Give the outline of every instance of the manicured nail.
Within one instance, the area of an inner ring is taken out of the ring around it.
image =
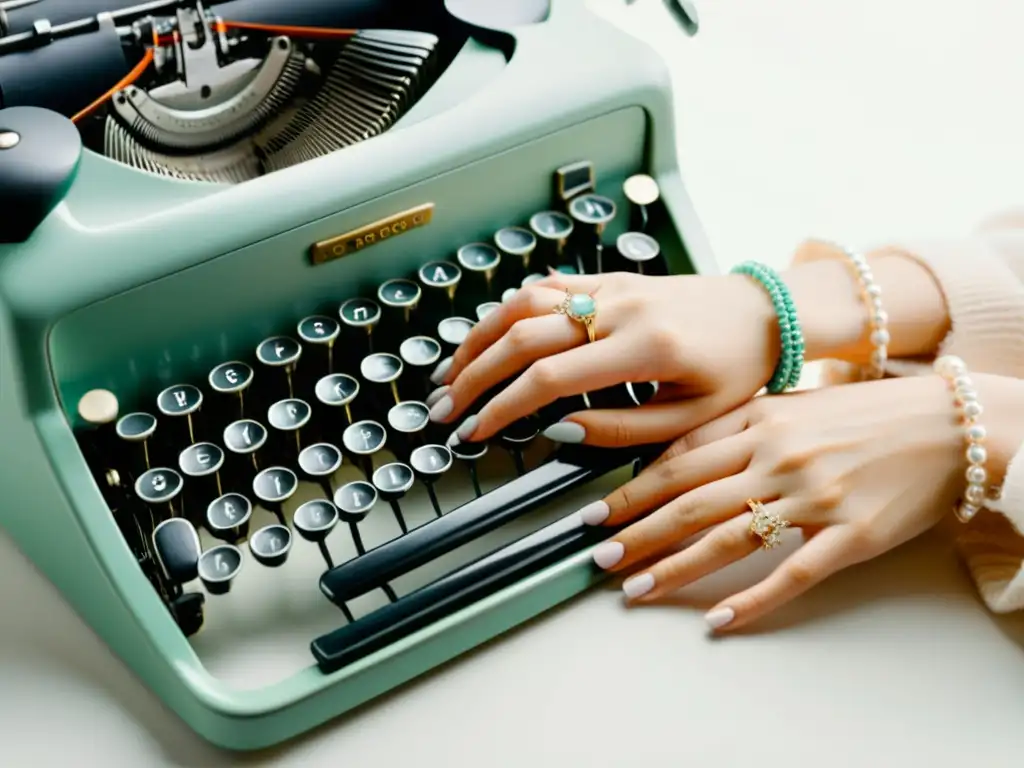
[[[643,595],[650,591],[654,587],[655,581],[653,575],[646,573],[627,579],[622,586],[623,591],[628,598],[634,599]]]
[[[478,425],[479,420],[477,416],[474,415],[467,418],[461,425],[455,433],[460,442],[469,442]]]
[[[452,365],[453,361],[453,357],[448,357],[441,361],[430,376],[430,381],[436,385],[440,385],[443,381],[445,376],[448,372]]]
[[[561,421],[550,426],[541,433],[547,438],[555,442],[571,444],[577,444],[584,441],[586,434],[586,429],[581,425],[571,421]]]
[[[600,500],[590,503],[579,510],[579,514],[584,524],[589,525],[600,525],[607,519],[610,513],[610,508],[605,502]]]
[[[593,559],[596,564],[603,569],[610,568],[619,562],[624,556],[624,547],[623,543],[611,541],[602,543],[595,547],[593,554]]]
[[[454,406],[453,400],[447,395],[445,395],[430,408],[429,415],[430,420],[434,422],[441,422],[450,415],[453,410]]]
[[[718,629],[728,624],[734,619],[735,615],[733,609],[726,607],[721,607],[708,612],[705,616],[705,620],[712,629]]]
[[[547,268],[548,274],[553,276],[561,274],[557,271],[557,270],[549,265]]]
[[[426,405],[431,408],[450,390],[450,386],[443,386],[436,389],[428,395],[425,401]]]

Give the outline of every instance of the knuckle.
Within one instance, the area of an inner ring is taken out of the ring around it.
[[[507,341],[513,354],[519,353],[527,349],[530,342],[530,335],[529,330],[522,321],[513,324],[507,332]]]
[[[560,385],[560,373],[556,365],[551,362],[549,358],[545,358],[534,363],[530,368],[527,375],[530,387],[535,390],[547,392],[557,392]]]
[[[812,487],[811,498],[811,504],[815,511],[821,513],[829,513],[834,511],[843,503],[846,493],[842,483],[834,480],[824,480],[821,483]]]
[[[812,565],[800,559],[795,559],[786,566],[784,576],[786,582],[791,586],[801,591],[813,585],[818,579],[818,573],[816,568]]]
[[[862,557],[867,557],[879,548],[879,539],[878,526],[873,524],[871,519],[850,524],[846,535],[848,547]]]
[[[619,414],[612,418],[611,429],[614,442],[617,445],[623,446],[632,444],[633,430],[625,418]]]

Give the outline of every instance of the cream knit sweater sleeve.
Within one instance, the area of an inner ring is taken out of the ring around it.
[[[952,328],[940,347],[940,353],[960,356],[972,371],[1024,378],[1024,209],[1004,213],[983,224],[975,233],[960,240],[897,243],[891,247],[915,259],[929,269],[945,295]],[[987,606],[996,613],[1024,609],[1024,445],[1020,446],[1008,468],[1001,497],[967,525],[958,527],[958,547]],[[912,367],[894,360],[891,373],[901,375],[913,372]]]

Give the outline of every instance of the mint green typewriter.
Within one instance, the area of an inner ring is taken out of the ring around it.
[[[542,435],[546,425],[579,408],[642,405],[658,385],[641,381],[553,403],[484,444],[459,443],[427,418],[432,372],[488,312],[550,269],[569,272],[707,273],[716,269],[680,176],[669,72],[647,46],[613,26],[581,0],[229,0],[6,0],[0,6],[0,477],[5,492],[0,524],[90,626],[161,700],[204,739],[231,750],[261,749],[320,726],[518,626],[598,582],[589,551],[608,531],[584,527],[574,512],[624,482],[654,454],[556,445]],[[686,33],[697,30],[693,13],[673,2]]]

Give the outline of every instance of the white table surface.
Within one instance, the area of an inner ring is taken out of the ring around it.
[[[834,577],[751,634],[711,641],[697,607],[762,574],[775,558],[759,557],[695,586],[688,605],[626,612],[613,588],[594,592],[346,719],[269,753],[242,757],[224,754],[203,743],[165,710],[89,631],[15,549],[0,534],[0,766],[25,766],[413,766],[792,766],[1017,765],[1024,742],[1024,620],[986,615],[950,551],[935,537]],[[1024,63],[1019,51],[1024,5],[1003,0],[964,2],[925,0],[707,0],[700,4],[703,31],[692,41],[678,36],[658,0],[639,0],[628,10],[613,3],[607,14],[666,53],[678,78],[681,152],[687,182],[724,269],[745,257],[784,263],[792,246],[810,233],[866,244],[895,235],[956,235],[988,212],[1024,199],[1024,111],[1019,105]]]

